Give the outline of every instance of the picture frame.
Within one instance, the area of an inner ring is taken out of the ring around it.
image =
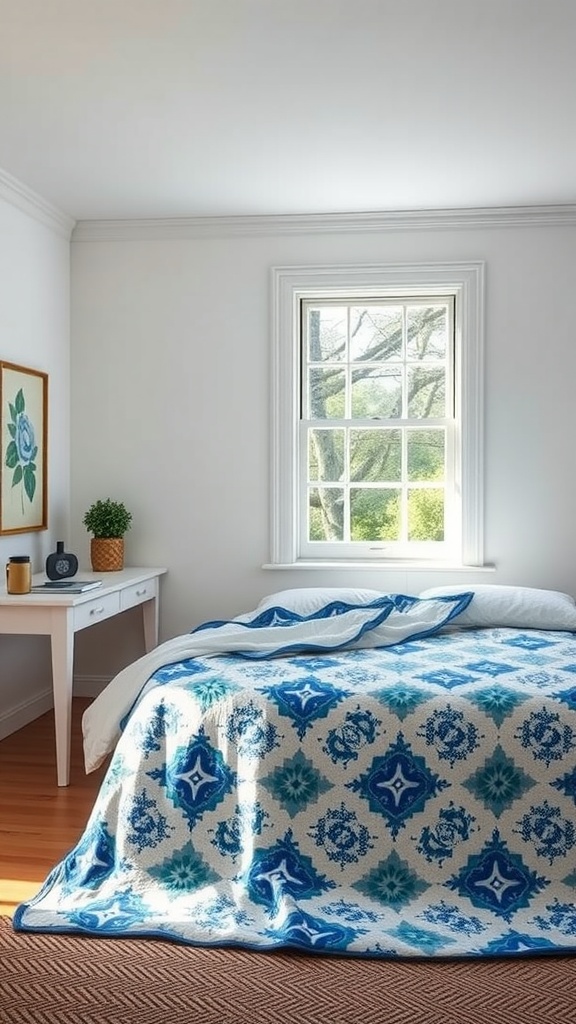
[[[48,373],[0,360],[0,535],[25,533],[47,529],[47,429],[48,407]]]

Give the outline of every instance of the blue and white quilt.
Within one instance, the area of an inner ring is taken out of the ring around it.
[[[576,950],[576,636],[567,632],[509,628],[457,629],[458,615],[472,595],[428,603],[396,595],[359,609],[329,607],[304,620],[279,610],[197,630],[171,649],[190,653],[172,658],[167,644],[149,681],[150,658],[129,676],[128,713],[89,822],[79,843],[52,872],[38,895],[15,912],[15,929],[123,936],[155,936],[200,945],[237,945],[257,949],[280,947],[380,958],[481,957]],[[104,749],[119,726],[108,722]],[[117,716],[126,711],[112,686]]]

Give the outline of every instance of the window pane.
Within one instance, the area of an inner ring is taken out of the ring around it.
[[[444,480],[445,452],[445,431],[441,429],[431,429],[427,430],[407,430],[407,457],[408,481],[440,480]]]
[[[324,419],[344,417],[345,403],[345,375],[344,370],[334,369],[310,369],[309,374],[309,418]]]
[[[367,307],[350,307],[350,359],[355,360],[366,360],[375,361],[400,358],[402,353],[402,308],[391,306],[371,306]]]
[[[445,416],[445,402],[446,396],[445,373],[444,368],[413,367],[408,370],[408,416],[412,418],[440,418]]]
[[[444,541],[444,489],[440,488],[427,489],[421,488],[409,489],[408,498],[408,540],[413,541]]]
[[[350,503],[351,507],[350,518],[351,540],[356,541],[367,541],[398,540],[400,535],[400,490],[393,488],[359,488],[350,490]]]
[[[343,429],[324,430],[312,429],[309,433],[309,462],[308,474],[310,480],[329,482],[335,482],[342,479],[344,472],[344,449],[345,433]]]
[[[402,377],[401,368],[384,367],[352,371],[352,418],[398,418],[402,411]]]
[[[412,306],[407,309],[407,355],[409,359],[424,359],[429,360],[445,358],[447,349],[447,331],[448,319],[446,306]]]
[[[312,488],[309,492],[309,541],[342,541],[344,537],[343,515],[344,503],[344,493],[342,489],[336,488]]]
[[[401,463],[402,455],[400,430],[392,429],[359,429],[350,431],[350,480],[355,481],[373,482],[384,481],[401,481]]]
[[[344,359],[346,351],[347,321],[347,307],[333,307],[309,308],[307,312],[308,322],[308,358],[310,362],[318,362],[328,360],[334,361]]]

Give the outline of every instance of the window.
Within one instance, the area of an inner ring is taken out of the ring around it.
[[[482,496],[481,492],[482,410],[482,263],[334,268],[276,268],[273,272],[274,310],[272,512],[272,564],[368,564],[391,561],[404,565],[482,565]]]

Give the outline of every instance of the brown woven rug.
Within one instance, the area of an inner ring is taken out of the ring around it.
[[[241,950],[196,948],[159,940],[102,938],[14,933],[9,918],[0,918],[0,1024],[521,1024],[571,1024],[576,1021],[576,956],[559,956],[514,960],[396,962],[281,952],[266,953]]]

